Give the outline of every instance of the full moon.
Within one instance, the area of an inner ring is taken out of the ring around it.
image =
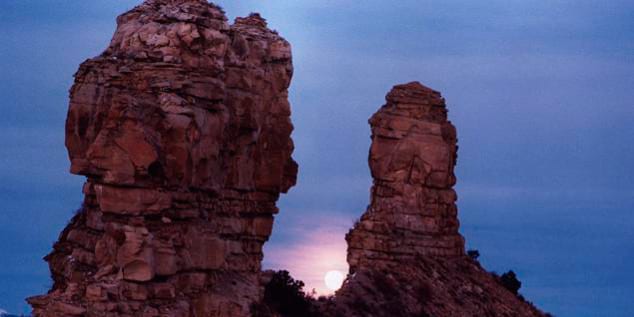
[[[331,270],[333,271],[328,271],[325,275],[324,279],[326,287],[330,290],[334,291],[339,289],[341,286],[345,278],[343,273],[339,271],[335,270]]]

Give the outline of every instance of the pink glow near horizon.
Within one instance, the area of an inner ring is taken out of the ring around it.
[[[317,295],[329,295],[334,292],[327,288],[324,281],[324,277],[327,272],[333,270],[341,271],[345,276],[348,271],[348,265],[346,259],[347,245],[345,241],[345,236],[352,224],[351,217],[334,214],[323,215],[303,218],[299,222],[295,231],[298,239],[289,243],[266,244],[264,265],[265,269],[288,270],[294,279],[302,280],[305,284],[305,291],[310,293],[313,289]]]

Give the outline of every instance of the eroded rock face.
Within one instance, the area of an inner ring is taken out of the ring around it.
[[[374,181],[370,206],[359,222],[347,236],[348,246],[348,260],[352,273],[360,266],[373,266],[380,262],[400,262],[421,255],[452,257],[464,255],[464,240],[458,232],[459,224],[457,217],[456,194],[452,187],[455,183],[454,169],[457,155],[456,130],[448,119],[444,100],[439,93],[416,82],[407,84],[395,86],[386,98],[387,102],[369,121],[372,129],[372,143],[369,156],[369,164]]]
[[[387,102],[370,120],[372,135],[369,163],[374,180],[370,206],[357,224],[347,235],[350,272],[344,284],[332,300],[319,306],[324,316],[374,317],[469,316],[545,316],[542,312],[503,287],[497,279],[464,253],[464,240],[458,231],[459,224],[457,217],[454,168],[457,156],[456,130],[448,120],[445,102],[439,93],[416,82],[395,86],[386,98]]]
[[[278,196],[295,184],[297,165],[292,159],[290,108],[287,91],[293,71],[289,43],[267,27],[265,21],[257,14],[237,19],[231,26],[220,8],[203,0],[149,0],[119,17],[117,30],[109,46],[102,55],[84,62],[75,76],[66,126],[66,141],[73,173],[87,176],[84,204],[65,230],[47,258],[55,284],[48,294],[29,299],[37,316],[249,316],[249,306],[260,299],[259,276],[263,245],[271,233]]]

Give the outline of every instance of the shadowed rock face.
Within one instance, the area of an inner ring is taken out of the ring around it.
[[[464,240],[458,231],[456,194],[452,188],[456,181],[454,170],[457,155],[456,130],[448,120],[444,100],[439,93],[416,82],[394,86],[386,98],[387,102],[370,120],[372,131],[372,143],[369,156],[370,168],[374,179],[370,206],[347,236],[350,272],[343,286],[331,301],[319,304],[319,308],[324,316],[424,317],[430,316],[543,316],[542,312],[504,288],[496,277],[484,270],[479,263],[464,254]]]
[[[295,184],[297,165],[292,159],[290,108],[287,91],[293,71],[290,44],[266,27],[266,22],[256,14],[238,19],[231,26],[220,8],[203,0],[150,0],[117,18],[118,26],[110,45],[102,55],[84,62],[74,77],[66,126],[66,141],[73,173],[86,176],[84,205],[62,233],[51,254],[47,256],[54,282],[49,294],[30,298],[36,316],[248,316],[250,305],[261,297],[259,278],[263,244],[271,233],[278,195]]]
[[[347,236],[348,246],[348,260],[352,273],[360,266],[373,266],[380,262],[398,262],[411,259],[419,255],[450,257],[464,255],[464,240],[458,232],[459,223],[457,219],[456,194],[452,187],[456,181],[454,174],[457,152],[456,130],[448,119],[444,100],[439,93],[416,82],[407,84],[395,86],[386,98],[387,102],[369,121],[372,129],[372,143],[369,156],[369,164],[374,181],[370,206],[359,222]]]

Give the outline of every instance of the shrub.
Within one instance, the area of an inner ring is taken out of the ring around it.
[[[500,281],[503,286],[508,290],[514,294],[518,296],[518,292],[521,287],[521,283],[517,278],[516,273],[515,275],[514,271],[510,270],[500,276]]]
[[[304,285],[302,281],[293,279],[290,275],[288,271],[282,270],[274,273],[270,281],[265,287],[264,302],[270,310],[276,312],[283,317],[306,317],[315,316],[312,300],[312,298],[303,291]]]
[[[480,254],[478,250],[475,249],[471,249],[467,251],[467,254],[471,259],[476,260],[479,258]]]

